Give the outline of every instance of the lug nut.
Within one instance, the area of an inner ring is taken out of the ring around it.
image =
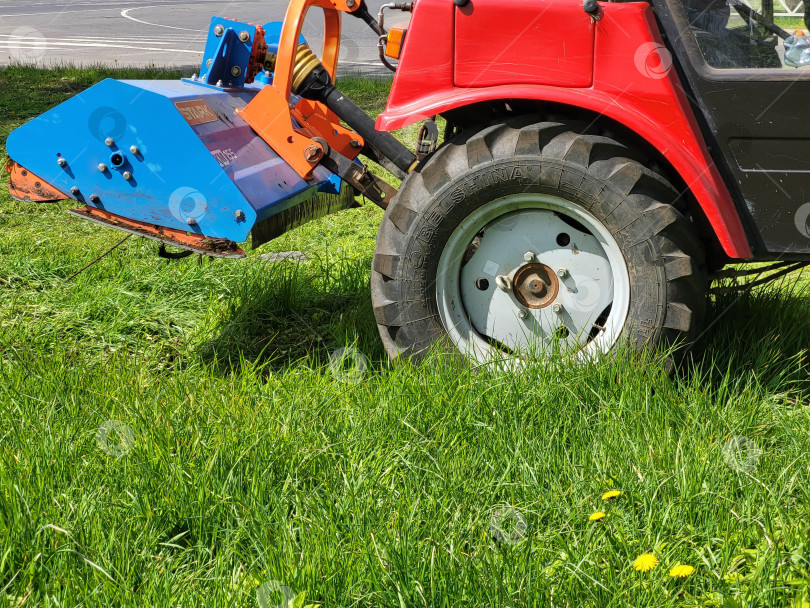
[[[310,146],[305,149],[305,157],[308,162],[313,162],[319,159],[322,153],[321,149],[316,146]]]
[[[233,66],[231,70],[231,73],[233,77],[238,77],[241,73],[241,68],[238,66]]]
[[[98,170],[103,173],[105,173],[108,169],[107,165],[103,163],[100,163],[98,166]]]
[[[98,204],[100,200],[99,196],[96,194],[91,194],[89,198],[90,202],[95,203],[93,204]]]
[[[67,164],[67,162],[65,158],[60,158],[57,160],[57,164],[61,167],[65,167]]]
[[[70,193],[75,196],[76,196],[79,194],[80,190],[78,187],[74,186],[70,188]]]
[[[128,181],[132,180],[132,173],[128,171],[124,171],[122,175],[124,179]]]
[[[523,257],[524,261],[527,262],[532,262],[535,258],[535,254],[532,252],[526,252]]]
[[[346,0],[346,5],[349,9],[350,8],[354,7],[355,3],[355,0]]]
[[[219,24],[215,26],[214,31],[215,35],[218,37],[222,36],[224,32],[224,27],[220,24]]]
[[[528,313],[526,310],[522,309],[521,308],[518,312],[518,315],[520,319],[525,319],[528,317]]]
[[[223,86],[223,82],[222,80],[218,80],[216,84],[216,86],[222,88]]]
[[[190,218],[187,218],[186,223],[191,226],[198,224],[196,218],[192,217],[188,217]]]
[[[555,313],[560,314],[562,310],[562,304],[558,302],[555,302],[552,306],[552,311]]]
[[[558,277],[563,278],[564,278],[569,275],[568,274],[568,270],[563,267],[559,269],[558,268],[557,273]]]
[[[140,154],[140,151],[137,145],[132,145],[129,150],[130,150],[131,154],[136,155],[136,156]]]
[[[361,143],[357,140],[352,139],[350,142],[351,147],[356,149],[361,147]]]
[[[512,284],[511,280],[508,276],[504,275],[498,275],[495,280],[496,284],[501,291],[507,292],[512,289]]]
[[[238,36],[240,41],[244,43],[248,41],[250,38],[249,32],[245,31],[241,31]]]
[[[105,144],[109,147],[111,147],[115,145],[115,141],[111,138],[109,137],[105,139]]]

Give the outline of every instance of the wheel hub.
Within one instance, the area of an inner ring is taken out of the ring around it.
[[[494,356],[550,349],[566,351],[608,352],[622,330],[629,304],[629,281],[625,263],[618,245],[608,230],[586,211],[570,201],[546,194],[523,193],[496,199],[470,213],[456,228],[444,247],[436,272],[436,295],[443,326],[462,352],[482,361]]]
[[[557,296],[559,289],[559,282],[555,273],[550,267],[541,263],[530,263],[522,266],[516,271],[513,280],[513,292],[516,298],[523,306],[533,309],[544,308],[552,303]]]

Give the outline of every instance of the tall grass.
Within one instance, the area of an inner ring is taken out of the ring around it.
[[[565,361],[536,361],[518,374],[461,368],[435,353],[425,364],[390,366],[379,344],[368,294],[368,271],[381,212],[369,206],[325,218],[295,231],[238,261],[160,260],[152,242],[134,239],[68,283],[65,279],[121,237],[63,214],[64,205],[24,205],[10,201],[3,181],[0,196],[0,606],[273,606],[295,593],[301,606],[799,606],[808,596],[808,449],[810,445],[807,393],[808,295],[805,283],[789,283],[711,302],[712,325],[699,342],[694,365],[670,376],[661,355],[628,353],[575,366]],[[0,109],[32,102],[38,95],[13,68],[0,73]],[[370,365],[358,383],[328,364],[331,352],[348,345],[362,352]],[[372,89],[364,103],[379,111],[384,87],[350,80],[342,86],[349,96]],[[310,261],[269,263],[259,253],[294,249],[307,252]],[[661,563],[648,573],[636,572],[630,563],[645,551],[654,553]],[[42,72],[38,88],[59,88],[64,72]],[[668,575],[678,562],[695,566],[695,574],[681,581]],[[744,437],[748,452],[730,454],[731,437]],[[22,119],[4,114],[0,126],[6,132]],[[602,500],[604,490],[621,489],[617,499]],[[597,509],[608,514],[599,522],[587,521]]]

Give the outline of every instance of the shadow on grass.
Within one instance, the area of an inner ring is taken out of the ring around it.
[[[726,382],[728,378],[743,380],[754,379],[763,387],[770,390],[804,391],[810,378],[807,362],[807,353],[810,342],[810,318],[808,314],[809,286],[794,275],[771,286],[737,294],[724,294],[709,302],[706,328],[696,347],[697,360],[713,385]]]
[[[349,344],[354,345],[374,367],[385,362],[385,354],[379,340],[370,300],[369,277],[370,259],[346,259],[337,261],[319,257],[307,262],[287,261],[272,263],[253,258],[245,260],[246,269],[244,279],[239,288],[229,295],[224,313],[215,322],[214,336],[201,348],[200,355],[205,362],[214,364],[223,374],[237,371],[241,360],[281,369],[295,362],[305,361],[313,365],[324,364],[332,351]]]
[[[281,369],[297,362],[315,366],[323,365],[335,349],[351,344],[366,356],[373,367],[378,368],[386,364],[386,356],[379,339],[370,300],[368,280],[370,259],[337,259],[317,258],[307,262],[286,261],[273,264],[256,259],[245,260],[246,271],[240,287],[229,295],[225,310],[214,322],[214,334],[199,352],[203,360],[214,364],[224,373],[236,372],[242,360]],[[754,379],[766,389],[802,391],[810,378],[806,358],[810,337],[810,317],[807,312],[810,287],[793,277],[763,289],[719,296],[709,302],[706,327],[694,351],[698,372],[713,386],[728,382],[729,378],[743,381]]]

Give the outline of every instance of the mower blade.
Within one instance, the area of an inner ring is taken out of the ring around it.
[[[246,254],[235,242],[220,238],[211,238],[178,230],[141,222],[90,207],[86,206],[78,209],[68,209],[69,214],[136,235],[141,236],[208,256],[223,258],[243,258]]]

